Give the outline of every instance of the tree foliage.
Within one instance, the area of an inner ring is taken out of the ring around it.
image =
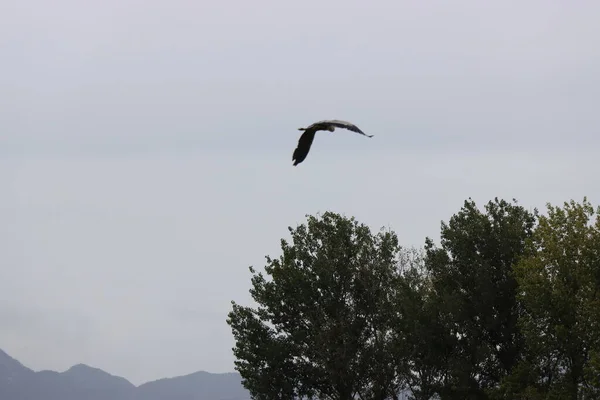
[[[251,294],[259,306],[255,309],[234,304],[228,320],[236,340],[236,367],[241,374],[245,385],[256,399],[283,399],[303,396],[344,400],[360,394],[361,398],[386,399],[400,385],[398,372],[391,356],[391,326],[396,318],[393,304],[396,295],[398,240],[392,232],[383,232],[373,235],[368,227],[350,219],[328,211],[320,218],[310,216],[307,223],[290,230],[293,242],[281,241],[282,255],[276,259],[268,257],[265,272],[271,279],[253,270]]]
[[[521,377],[525,392],[533,396],[556,399],[563,398],[578,399],[585,395],[589,398],[600,398],[600,370],[598,362],[600,351],[600,217],[593,221],[594,209],[586,199],[581,205],[572,201],[561,208],[548,205],[548,216],[541,216],[533,237],[529,244],[532,255],[522,260],[514,267],[520,288],[520,297],[525,307],[521,320],[522,328],[528,347],[527,357],[520,369],[515,371],[515,376]],[[524,370],[530,371],[523,375]]]
[[[446,223],[442,223],[440,248],[434,246],[430,238],[426,242],[427,259],[425,264],[431,275],[436,299],[438,318],[437,324],[442,323],[440,335],[446,335],[446,342],[451,344],[451,351],[444,354],[443,364],[437,367],[445,372],[439,392],[445,398],[486,398],[518,361],[522,351],[522,339],[517,326],[518,313],[517,284],[512,274],[512,265],[525,252],[525,242],[531,235],[536,216],[519,205],[496,199],[487,203],[483,212],[478,209],[473,201],[465,201],[463,208]]]
[[[250,292],[258,307],[234,305],[227,319],[235,339],[235,364],[254,399],[293,399],[297,398],[382,400],[397,399],[398,391],[408,387],[414,399],[600,399],[600,219],[585,197],[582,205],[572,201],[559,208],[548,205],[546,216],[497,198],[479,210],[471,199],[446,223],[442,221],[439,247],[426,237],[424,249],[408,251],[400,246],[394,232],[383,230],[374,235],[366,225],[329,211],[320,217],[307,216],[307,223],[289,229],[292,241],[281,240],[281,254],[277,259],[267,258],[264,274],[250,267],[252,287]]]

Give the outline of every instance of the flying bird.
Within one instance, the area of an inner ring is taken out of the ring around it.
[[[324,120],[312,124],[306,128],[299,128],[300,131],[304,131],[299,140],[296,148],[294,151],[292,160],[294,161],[294,166],[295,166],[304,161],[310,149],[316,133],[318,131],[328,131],[333,132],[336,127],[350,130],[371,138],[375,135],[368,135],[363,132],[355,125],[349,122],[338,120]]]

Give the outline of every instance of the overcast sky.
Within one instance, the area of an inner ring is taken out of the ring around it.
[[[29,0],[3,0],[0,9],[0,348],[35,370],[63,370],[81,362],[126,378],[135,383],[204,370],[215,372],[233,371],[232,334],[225,322],[231,299],[248,304],[249,264],[262,269],[265,255],[279,256],[279,240],[288,235],[287,227],[304,221],[306,215],[329,210],[355,216],[376,230],[383,226],[394,229],[405,246],[421,246],[426,236],[439,238],[440,220],[448,220],[469,196],[481,205],[493,198],[517,199],[529,209],[587,197],[597,206],[599,198],[600,99],[600,2],[590,0],[402,1],[285,1]],[[319,133],[305,162],[294,168],[291,160],[301,127],[320,119],[349,119],[374,138],[370,139],[351,132]]]

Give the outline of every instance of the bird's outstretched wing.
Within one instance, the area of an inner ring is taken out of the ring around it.
[[[312,125],[332,125],[336,127],[347,129],[354,132],[361,134],[368,137],[372,137],[375,135],[368,135],[366,134],[355,125],[349,122],[340,120],[323,120],[325,121],[320,121]]]
[[[310,149],[315,136],[316,130],[307,128],[301,136],[300,136],[297,147],[294,151],[292,160],[294,161],[294,166],[302,162],[306,157]]]

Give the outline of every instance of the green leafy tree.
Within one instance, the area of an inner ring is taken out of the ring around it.
[[[265,272],[268,277],[250,267],[252,282],[251,294],[258,306],[254,308],[234,303],[227,320],[235,339],[234,355],[236,368],[242,376],[244,385],[255,399],[289,399],[301,397],[340,400],[348,400],[358,396],[362,399],[393,399],[402,385],[399,354],[403,349],[401,340],[394,339],[393,325],[400,317],[394,305],[398,300],[399,277],[397,262],[399,250],[396,234],[382,231],[375,235],[364,224],[328,211],[321,218],[309,216],[307,223],[290,230],[292,242],[281,239],[282,255],[276,259],[268,257]]]
[[[404,377],[407,387],[411,390],[413,398],[417,400],[429,400],[438,392],[443,385],[443,379],[448,361],[448,356],[456,343],[456,339],[447,334],[445,322],[438,310],[441,310],[440,298],[435,295],[430,277],[424,267],[424,261],[421,255],[412,262],[406,263],[409,267],[403,271],[403,275],[400,281],[401,289],[397,292],[401,293],[401,300],[396,303],[402,317],[395,326],[398,331],[397,337],[403,337],[402,343],[405,351],[397,352]]]
[[[441,235],[441,247],[436,247],[430,239],[426,240],[426,266],[430,276],[432,297],[428,305],[432,321],[429,330],[433,333],[429,343],[436,346],[437,358],[431,354],[431,371],[437,371],[438,378],[429,380],[438,382],[437,393],[444,399],[487,399],[522,357],[523,341],[518,327],[519,305],[517,299],[517,283],[512,273],[512,265],[524,255],[526,240],[531,236],[535,221],[535,215],[522,207],[496,198],[485,205],[485,212],[480,211],[472,200],[466,201],[460,211],[450,219],[448,224],[442,222]]]
[[[512,398],[517,398],[516,393],[522,398],[567,399],[600,398],[600,219],[597,214],[594,222],[594,210],[585,197],[582,205],[572,201],[561,208],[548,205],[548,216],[541,216],[533,237],[529,244],[532,255],[521,260],[514,268],[520,287],[520,297],[527,311],[522,314],[521,321],[527,345],[527,357],[506,382],[507,391],[513,390]]]

